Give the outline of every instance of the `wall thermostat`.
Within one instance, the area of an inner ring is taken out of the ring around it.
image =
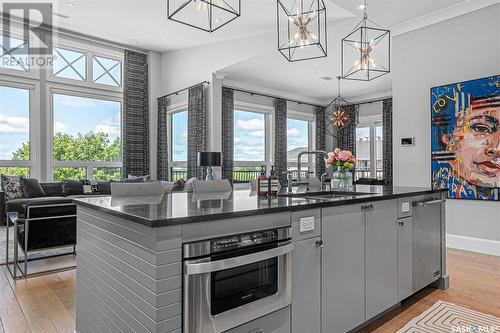
[[[414,144],[414,137],[402,137],[401,140],[401,146],[413,146]]]

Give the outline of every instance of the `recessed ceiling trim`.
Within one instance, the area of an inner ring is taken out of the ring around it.
[[[485,0],[477,1],[467,0],[464,2],[454,5],[436,11],[426,15],[420,16],[400,24],[395,25],[390,27],[392,36],[395,36],[409,32],[456,17],[494,5],[499,3],[498,0]]]

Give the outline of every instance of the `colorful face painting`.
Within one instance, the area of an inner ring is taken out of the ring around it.
[[[500,75],[490,77],[432,88],[431,87],[432,157],[432,188],[437,189],[448,188],[450,198],[464,199],[499,200],[500,176]]]

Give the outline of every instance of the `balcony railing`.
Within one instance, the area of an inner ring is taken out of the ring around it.
[[[172,170],[171,173],[171,180],[174,181],[182,179],[187,180],[187,171],[185,170]]]

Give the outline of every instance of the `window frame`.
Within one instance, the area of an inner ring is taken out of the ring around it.
[[[234,125],[234,115],[235,111],[251,112],[265,115],[264,116],[264,161],[238,161],[234,158],[234,168],[243,167],[260,167],[265,164],[269,171],[271,166],[274,162],[274,146],[273,125],[275,121],[275,108],[269,106],[235,100],[233,110],[233,127]],[[234,127],[233,132],[233,154],[234,152],[234,141],[236,130]]]
[[[47,157],[47,179],[53,182],[54,168],[61,167],[82,167],[86,168],[87,179],[93,179],[93,168],[123,168],[123,95],[114,94],[104,91],[97,91],[94,89],[74,89],[62,86],[58,84],[47,84],[47,122],[46,127]],[[62,95],[88,98],[116,102],[120,103],[120,130],[122,161],[118,162],[102,161],[55,161],[53,149],[54,141],[54,107],[53,102],[55,94]]]
[[[61,39],[54,43],[53,48],[67,49],[68,50],[85,54],[86,60],[86,80],[81,81],[72,79],[54,76],[52,66],[47,69],[47,76],[46,81],[50,83],[62,83],[68,86],[76,86],[93,89],[100,91],[118,92],[123,93],[124,71],[124,57],[123,52],[115,52],[95,46],[91,47],[91,46],[74,41]],[[120,86],[115,86],[99,83],[95,83],[93,80],[93,60],[95,56],[108,59],[115,60],[120,62]]]
[[[315,144],[315,132],[316,116],[313,114],[309,114],[307,113],[288,110],[287,113],[287,122],[289,118],[290,119],[304,121],[308,121],[308,145],[307,150],[314,150]],[[313,155],[308,155],[308,161],[304,163],[301,163],[301,167],[304,166],[309,170],[314,164],[315,158],[314,160]],[[297,162],[289,162],[287,156],[287,171],[294,167],[298,168]],[[288,125],[287,130],[288,132]]]
[[[39,82],[34,82],[30,80],[27,80],[21,77],[17,78],[9,78],[5,79],[0,79],[0,86],[4,86],[10,88],[28,90],[29,94],[29,130],[28,137],[30,145],[30,159],[25,161],[4,160],[0,160],[0,167],[28,167],[29,169],[31,178],[39,178],[41,175],[41,168],[40,163],[36,163],[39,159],[39,155],[41,145],[40,141],[40,130],[38,124],[40,124],[40,113],[39,98],[40,86]]]
[[[382,120],[376,119],[370,119],[359,123],[355,128],[365,128],[365,127],[369,128],[370,152],[370,178],[378,179],[377,175],[376,164],[376,153],[377,155],[376,146],[376,127],[381,126],[383,131],[383,125]],[[355,174],[357,174],[357,170],[355,168]],[[383,179],[383,175],[382,177],[381,179]]]
[[[0,74],[9,76],[12,79],[17,78],[40,79],[40,72],[44,70],[37,67],[32,66],[28,65],[28,71],[24,71],[8,68],[0,67]],[[24,40],[23,27],[19,27],[16,22],[10,22],[10,30],[8,34],[3,31],[3,27],[0,26],[0,38],[3,36],[7,36],[13,38]],[[28,40],[28,46],[34,44],[33,35]],[[30,54],[27,55],[30,56]]]
[[[188,112],[188,107],[187,102],[180,102],[167,106],[167,119],[168,139],[168,165],[169,169],[178,168],[182,168],[187,169],[187,155],[186,157],[186,161],[173,161],[173,134],[172,127],[173,123],[172,116],[177,113],[184,112]],[[169,176],[171,176],[171,170],[169,170]],[[186,151],[187,149],[187,142],[186,144]]]

